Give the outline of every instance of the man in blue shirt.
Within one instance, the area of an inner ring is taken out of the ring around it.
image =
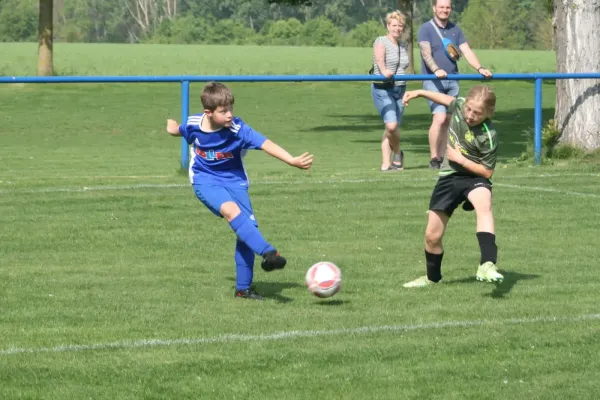
[[[433,19],[424,23],[418,31],[418,41],[421,53],[421,73],[426,74],[434,74],[440,80],[428,80],[423,82],[424,90],[446,94],[455,97],[459,94],[459,85],[457,80],[445,80],[448,74],[458,74],[457,62],[462,52],[467,62],[485,78],[491,78],[492,74],[489,70],[483,67],[467,42],[461,29],[449,20],[452,9],[450,0],[432,0]],[[430,167],[438,170],[441,166],[446,147],[448,126],[450,121],[450,117],[445,106],[428,100],[433,117],[429,132],[430,156],[431,154]]]
[[[189,176],[198,199],[217,216],[225,218],[237,236],[235,251],[236,277],[235,297],[262,300],[262,296],[251,287],[255,253],[262,256],[261,267],[266,271],[284,268],[286,261],[271,244],[265,240],[258,228],[248,193],[248,180],[242,159],[248,149],[261,149],[272,156],[292,166],[307,170],[311,167],[313,156],[307,152],[295,158],[285,150],[252,128],[239,118],[233,116],[234,97],[230,90],[222,83],[212,82],[204,87],[201,96],[201,101],[204,109],[203,113],[190,116],[186,122],[180,125],[170,118],[167,122],[167,132],[173,136],[183,136],[189,144],[193,146],[194,156],[190,163]]]

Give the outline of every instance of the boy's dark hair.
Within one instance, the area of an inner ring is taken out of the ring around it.
[[[201,96],[201,101],[202,105],[205,110],[214,111],[218,106],[227,107],[231,106],[235,103],[234,97],[230,89],[221,83],[215,82],[209,82],[203,89]]]

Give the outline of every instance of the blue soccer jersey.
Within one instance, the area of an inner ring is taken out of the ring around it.
[[[235,117],[229,128],[225,127],[215,132],[204,132],[200,126],[204,114],[197,114],[189,117],[186,123],[179,126],[179,132],[193,148],[194,156],[190,163],[189,173],[191,184],[216,184],[231,187],[248,187],[248,180],[242,158],[247,149],[260,149],[267,138],[253,129],[239,118]]]

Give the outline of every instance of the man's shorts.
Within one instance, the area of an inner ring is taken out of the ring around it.
[[[490,180],[479,176],[450,174],[451,175],[441,176],[435,186],[429,204],[429,210],[436,211],[441,211],[451,216],[455,209],[464,202],[463,209],[466,211],[472,211],[474,208],[467,198],[468,194],[473,190],[482,187],[492,190],[492,184]]]
[[[453,97],[457,97],[459,93],[459,86],[458,81],[452,80],[424,80],[423,83],[423,89],[429,91],[446,94]],[[435,103],[427,99],[427,103],[428,103],[432,114],[439,113],[446,113],[447,107],[443,105]]]
[[[371,92],[374,103],[384,123],[390,123],[397,122],[399,126],[401,124],[404,111],[404,105],[402,100],[406,89],[406,85],[398,85],[388,89],[380,89],[371,84]]]
[[[217,216],[222,217],[220,210],[221,206],[226,202],[230,201],[236,203],[239,207],[242,213],[246,215],[250,219],[257,225],[247,188],[234,188],[211,184],[193,184],[194,191],[199,200],[211,211]]]

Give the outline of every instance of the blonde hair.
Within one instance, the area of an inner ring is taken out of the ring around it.
[[[483,85],[477,85],[472,87],[467,94],[466,99],[469,100],[469,99],[480,102],[483,104],[488,114],[493,114],[495,110],[496,100],[496,95],[490,87]]]
[[[404,25],[406,20],[406,16],[400,11],[396,10],[387,14],[385,20],[388,25],[391,21],[392,20],[396,20],[402,25]]]
[[[205,110],[214,111],[220,106],[224,107],[228,107],[233,105],[235,101],[234,97],[230,89],[221,83],[215,82],[209,82],[203,89],[201,95],[201,102]]]

